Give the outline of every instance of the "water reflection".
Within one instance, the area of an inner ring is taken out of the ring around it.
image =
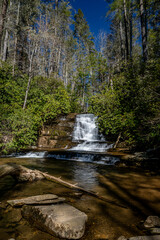
[[[82,164],[74,164],[72,172],[73,176],[74,183],[75,182],[79,184],[79,186],[80,186],[88,190],[93,190],[98,183],[96,176],[97,174],[97,166],[92,164],[80,163]]]

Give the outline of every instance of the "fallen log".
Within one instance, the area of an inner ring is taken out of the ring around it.
[[[65,181],[60,178],[55,177],[50,175],[46,173],[42,173],[45,178],[46,179],[50,181],[52,181],[67,187],[73,189],[80,191],[84,193],[86,193],[99,199],[104,201],[108,203],[110,203],[123,208],[127,208],[127,207],[114,201],[108,199],[102,196],[95,192],[91,191],[89,191],[81,187],[76,184],[72,184]]]
[[[62,185],[69,188],[77,190],[90,195],[106,202],[123,208],[127,208],[127,207],[115,201],[110,200],[102,196],[95,192],[91,191],[89,191],[81,187],[76,184],[72,184],[61,179],[48,174],[49,173],[44,173],[38,170],[31,170],[27,168],[20,165],[14,164],[6,164],[0,166],[0,178],[1,178],[8,175],[12,176],[16,181],[21,182],[29,181],[31,182],[33,181],[45,179]]]
[[[20,165],[18,165],[14,163],[9,163],[0,166],[0,178],[4,177],[8,175],[12,176],[16,181],[21,182],[29,181],[30,182],[38,180],[40,180],[44,179],[44,177],[42,173],[40,171],[36,170],[32,170]]]

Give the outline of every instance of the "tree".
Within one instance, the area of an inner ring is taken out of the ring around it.
[[[26,91],[25,96],[23,107],[24,110],[26,107],[28,94],[30,86],[31,80],[31,79],[33,76],[33,64],[34,58],[36,54],[38,46],[38,40],[37,42],[34,30],[30,30],[28,36],[29,45],[28,46],[28,58],[29,62],[28,77],[28,82]]]
[[[143,58],[144,62],[146,62],[148,56],[147,51],[147,37],[148,33],[147,26],[147,13],[146,6],[147,8],[146,3],[147,5],[146,0],[139,0],[140,17],[141,21],[141,32],[142,42]]]
[[[94,53],[94,46],[93,37],[91,33],[87,22],[84,17],[84,15],[81,9],[80,8],[76,14],[75,13],[74,20],[75,18],[74,27],[74,36],[76,37],[77,41],[77,50],[76,54],[77,58],[76,57],[77,63],[77,72],[76,77],[79,85],[81,89],[81,102],[82,108],[86,109],[85,108],[85,102],[87,97],[86,95],[89,90],[89,87],[93,84],[89,81],[92,79],[93,73],[92,61],[91,60]]]
[[[3,33],[5,21],[6,21],[6,17],[8,6],[9,1],[7,0],[2,0],[1,4],[2,4],[0,7],[1,7],[0,10],[1,8],[0,17],[0,51],[1,53],[2,39]]]
[[[125,42],[126,56],[126,60],[128,60],[129,55],[129,51],[128,36],[128,24],[127,9],[126,0],[123,0],[124,14],[124,22],[125,36]]]

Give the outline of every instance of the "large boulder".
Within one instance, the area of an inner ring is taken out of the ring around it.
[[[9,163],[0,166],[0,178],[4,177],[8,175],[11,175],[16,181],[21,182],[25,182],[27,181],[32,182],[37,180],[41,180],[44,179],[43,173],[37,170],[32,170],[20,165],[18,165],[14,163]]]
[[[67,204],[63,203],[59,204],[47,206],[23,206],[22,210],[22,214],[24,218],[26,218],[29,222],[37,227],[42,230],[46,231],[51,234],[61,238],[70,239],[79,239],[83,236],[85,229],[85,223],[87,220],[87,216],[86,214],[71,206]]]

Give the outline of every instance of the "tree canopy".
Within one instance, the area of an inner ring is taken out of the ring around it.
[[[115,0],[109,1],[109,10],[106,14],[106,18],[110,23],[110,33],[101,32],[98,38],[98,49],[95,45],[95,41],[89,27],[82,10],[74,11],[69,1],[62,0],[40,1],[2,0],[0,4],[0,92],[0,123],[0,146],[2,150],[13,149],[20,149],[36,143],[39,131],[43,124],[51,121],[60,115],[72,112],[91,112],[98,116],[99,127],[106,137],[114,141],[121,133],[121,138],[132,146],[141,148],[159,145],[160,139],[160,113],[159,108],[160,90],[160,3],[156,0]],[[8,136],[6,141],[4,136]]]

